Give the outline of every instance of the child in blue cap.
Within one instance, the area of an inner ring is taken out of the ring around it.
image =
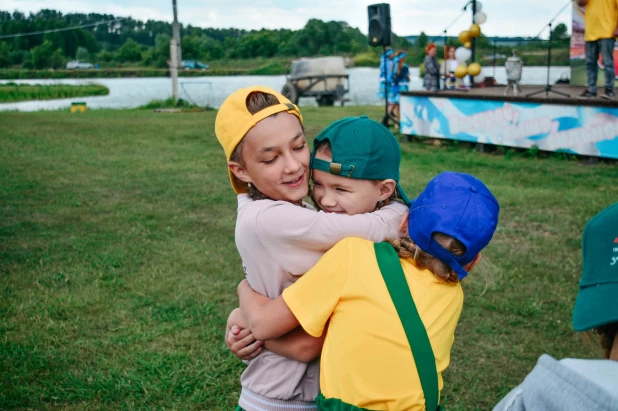
[[[407,235],[390,243],[375,243],[358,238],[346,238],[329,250],[312,269],[274,300],[255,293],[245,280],[238,287],[241,308],[256,338],[266,340],[279,337],[300,324],[311,336],[320,336],[328,328],[322,352],[320,382],[321,393],[316,400],[320,409],[362,410],[366,409],[421,410],[436,410],[439,405],[439,393],[443,385],[441,374],[449,364],[455,329],[462,309],[463,293],[460,282],[479,261],[481,251],[490,241],[496,228],[499,211],[498,202],[482,182],[468,174],[445,172],[433,178],[402,219],[402,229],[407,226]]]

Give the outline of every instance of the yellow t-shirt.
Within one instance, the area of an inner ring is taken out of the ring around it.
[[[613,34],[618,25],[618,0],[588,0],[585,11],[585,41],[594,41],[606,38],[614,38]]]
[[[378,266],[373,242],[357,238],[346,238],[338,243],[320,259],[311,270],[283,292],[283,298],[304,329],[312,336],[320,336],[330,320],[321,358],[320,389],[325,398],[335,398],[357,407],[375,410],[425,410],[425,401],[418,374],[407,338]],[[448,367],[455,329],[463,306],[463,292],[460,284],[445,284],[438,281],[430,271],[417,269],[413,260],[401,259],[402,266],[416,306],[427,331],[436,360],[440,391],[443,386],[441,373]]]

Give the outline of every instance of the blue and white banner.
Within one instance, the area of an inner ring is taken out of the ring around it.
[[[442,138],[514,147],[529,148],[536,145],[540,150],[555,151],[564,151],[577,154],[613,158],[618,158],[618,107],[600,107],[546,104],[525,102],[519,103],[511,102],[441,97],[401,96],[401,130],[402,134]]]

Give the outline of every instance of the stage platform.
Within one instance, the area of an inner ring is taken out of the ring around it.
[[[549,104],[574,104],[590,106],[604,106],[613,107],[618,106],[618,100],[609,100],[601,98],[600,95],[603,89],[599,89],[599,94],[596,98],[585,100],[577,98],[585,89],[585,87],[562,85],[553,85],[552,90],[570,95],[567,97],[552,92],[546,93],[545,86],[520,86],[520,92],[519,96],[513,96],[512,90],[509,90],[508,96],[504,96],[505,86],[496,86],[480,88],[452,90],[441,90],[438,92],[424,91],[413,91],[400,93],[404,95],[429,96],[437,96],[442,95],[451,97],[468,98],[486,100],[509,101],[521,102],[522,101],[537,102]],[[542,90],[542,93],[529,97],[526,95]]]
[[[542,150],[567,152],[577,154],[618,159],[618,101],[597,98],[584,100],[577,98],[585,88],[565,85],[556,85],[551,88],[567,94],[571,97],[545,92],[544,86],[521,86],[519,96],[513,96],[509,90],[509,96],[504,96],[504,86],[499,86],[461,90],[448,90],[436,92],[424,91],[413,91],[401,93],[400,110],[401,132],[407,135],[415,135],[513,147],[528,148],[535,146]],[[539,90],[543,92],[529,98],[525,95]]]

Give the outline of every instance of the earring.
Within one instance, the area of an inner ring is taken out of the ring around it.
[[[249,181],[248,185],[249,190],[252,186],[250,182]]]
[[[384,200],[380,199],[382,200],[379,200],[376,207],[377,209],[381,208],[384,202]]]

